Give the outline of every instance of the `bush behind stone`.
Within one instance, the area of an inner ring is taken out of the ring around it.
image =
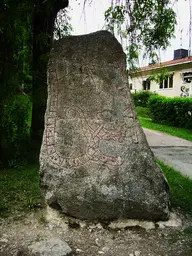
[[[192,99],[191,97],[187,98],[183,98],[179,97],[171,98],[166,97],[157,95],[154,95],[149,98],[148,104],[153,122],[164,124],[177,127],[180,127],[192,129]]]

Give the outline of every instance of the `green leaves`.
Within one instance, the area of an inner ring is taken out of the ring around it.
[[[126,42],[128,45],[127,49],[128,51],[128,64],[131,69],[134,65],[135,59],[138,58],[139,53],[144,49],[144,56],[148,55],[152,60],[155,55],[159,49],[166,49],[169,44],[170,38],[174,36],[174,32],[176,21],[176,15],[170,6],[171,1],[167,0],[142,0],[144,1],[132,0],[127,1],[123,0],[125,1],[121,1],[121,5],[117,4],[114,7],[114,3],[105,13],[106,28],[112,32],[117,34],[121,39],[126,37]],[[134,62],[131,65],[131,60]]]
[[[150,97],[148,103],[152,117],[152,119],[154,122],[163,124],[170,125],[177,127],[192,128],[192,98],[182,98],[178,97],[174,98],[169,98],[157,95]]]
[[[66,9],[63,9],[62,11],[61,9],[57,15],[55,22],[54,39],[60,39],[64,36],[66,36],[70,35],[73,30],[72,25],[70,23],[71,18],[70,18]]]
[[[23,153],[24,153],[26,142],[29,138],[29,119],[31,108],[31,103],[29,97],[21,95],[19,95],[6,100],[3,106],[3,110],[1,128],[2,138],[3,136],[4,151],[3,153],[4,159],[15,159],[20,158]]]
[[[120,35],[122,30],[122,28],[121,27],[125,21],[125,16],[126,10],[125,6],[121,5],[116,5],[118,6],[108,8],[105,12],[105,19],[107,23],[106,25],[106,29],[113,33],[114,33],[115,29],[115,25]]]
[[[151,96],[156,95],[156,94],[150,91],[147,91],[143,90],[132,94],[134,101],[135,106],[138,107],[136,106],[143,107],[147,107],[148,105],[148,101]]]
[[[129,70],[133,71],[137,68],[138,60],[139,62],[139,57],[140,45],[136,44],[137,43],[132,43],[132,44],[127,47],[126,46],[126,51],[127,61],[129,66]]]
[[[164,80],[165,80],[169,77],[171,76],[171,75],[168,70],[167,68],[163,67],[162,67],[159,72],[159,73],[155,75],[151,75],[148,79],[151,81],[155,81],[158,85],[159,84]]]

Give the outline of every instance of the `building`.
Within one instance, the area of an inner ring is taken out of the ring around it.
[[[148,90],[152,92],[155,92],[161,95],[170,97],[181,96],[192,96],[192,56],[188,56],[188,50],[183,49],[179,49],[174,51],[174,59],[170,61],[165,62],[142,67],[132,75],[130,84],[132,93],[142,90]],[[150,79],[153,77],[158,75],[162,73],[162,68],[166,68],[168,76],[162,80],[158,83]]]

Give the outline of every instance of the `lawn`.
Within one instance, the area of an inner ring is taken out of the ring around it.
[[[191,141],[192,141],[192,130],[188,129],[175,127],[161,124],[155,123],[153,123],[150,117],[149,110],[146,108],[140,107],[136,107],[136,109],[138,116],[139,121],[142,127],[149,128],[147,129],[155,130],[169,134],[175,136]]]
[[[157,162],[160,166],[163,171],[164,174],[167,179],[170,186],[171,203],[172,207],[179,207],[183,210],[191,214],[192,216],[192,181],[189,177],[184,176],[178,171],[168,166],[161,162],[162,161],[157,160]]]
[[[33,210],[40,206],[41,206],[41,201],[39,183],[39,167],[36,165],[24,165],[26,166],[13,169],[8,169],[0,170],[0,192],[1,196],[0,207],[0,217],[5,217],[16,214],[16,212],[24,212]],[[184,211],[192,214],[192,180],[188,179],[172,168],[165,165],[162,162],[158,161],[157,162],[161,167],[168,181],[170,186],[171,196],[171,203],[173,207],[179,207]]]
[[[6,169],[0,170],[0,192],[1,196],[0,205],[0,217],[4,217],[8,216],[16,211],[20,211],[27,210],[38,207],[40,202],[39,174],[39,167],[35,165],[27,165],[25,166],[18,166],[12,169]]]

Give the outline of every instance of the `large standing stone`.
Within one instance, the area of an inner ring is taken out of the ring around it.
[[[48,98],[45,119],[45,128],[40,158],[41,183],[48,204],[59,209],[65,213],[83,219],[96,220],[94,219],[107,220],[121,218],[132,218],[156,220],[163,220],[168,218],[169,214],[168,206],[169,202],[168,186],[159,167],[155,164],[154,157],[147,143],[143,132],[138,122],[128,86],[127,80],[125,55],[120,44],[109,32],[101,31],[92,34],[80,36],[69,36],[55,43],[51,53],[48,69]]]

